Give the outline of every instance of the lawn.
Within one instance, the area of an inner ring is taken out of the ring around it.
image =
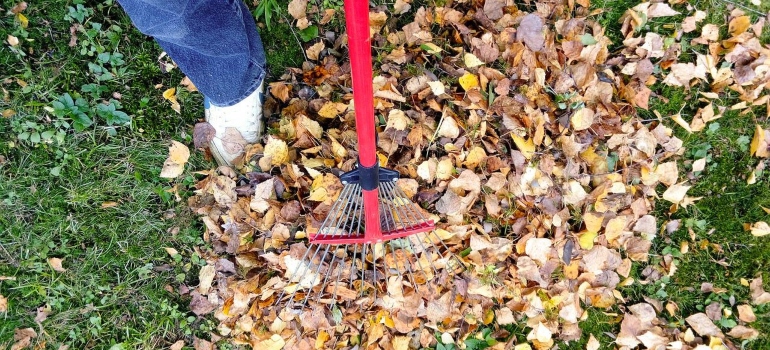
[[[185,203],[196,178],[192,172],[215,166],[196,151],[185,175],[173,181],[158,177],[172,139],[192,146],[192,126],[202,118],[202,96],[179,85],[184,76],[151,39],[137,32],[114,0],[58,0],[31,2],[20,17],[10,12],[17,1],[0,1],[0,40],[13,35],[21,43],[12,46],[5,40],[0,48],[0,270],[0,304],[7,299],[7,312],[0,311],[0,348],[11,348],[15,330],[30,327],[39,335],[32,342],[43,349],[162,349],[182,339],[189,348],[200,339],[209,339],[217,324],[211,317],[196,317],[189,309],[188,287],[196,287],[199,267],[204,265],[202,228]],[[661,235],[653,247],[650,266],[658,265],[663,255],[674,252],[677,274],[646,284],[638,283],[620,290],[632,301],[643,302],[645,295],[676,303],[684,315],[703,311],[710,303],[744,303],[750,299],[749,288],[741,282],[763,276],[766,290],[770,287],[770,237],[752,237],[743,224],[770,220],[763,208],[770,208],[770,172],[764,171],[751,186],[746,179],[759,161],[747,151],[756,125],[770,127],[765,109],[756,108],[750,113],[728,112],[702,132],[688,133],[667,118],[664,123],[675,130],[687,149],[678,166],[689,171],[696,159],[707,158],[705,170],[687,175],[696,180],[688,195],[704,197],[693,205],[671,213],[667,202],[659,201],[655,213],[659,223],[679,219],[679,229]],[[305,59],[299,41],[286,22],[286,2],[279,2],[283,18],[273,19],[269,27],[261,25],[272,78],[278,78],[287,67],[299,67]],[[696,113],[698,91],[673,88],[655,85],[649,111],[637,110],[641,117],[655,120],[654,109],[664,116],[680,113],[688,119]],[[619,17],[637,1],[596,0],[594,6],[605,10],[595,18],[612,33],[620,31]],[[603,343],[613,341],[605,332],[616,333],[620,325],[616,317],[596,312],[583,325]],[[744,343],[746,349],[770,349],[770,307],[766,304],[755,309],[758,320],[750,325],[762,333],[759,339]],[[731,4],[718,0],[691,2],[708,13],[705,23],[724,24]],[[182,108],[178,115],[161,94],[168,88],[176,88]],[[662,32],[674,30],[672,24],[684,17],[659,18],[648,24]],[[760,6],[750,5],[752,19],[770,10],[770,3],[764,0]],[[585,349],[586,337],[560,348]],[[738,101],[729,92],[719,104],[727,107]],[[710,283],[723,293],[701,292],[702,283]],[[670,317],[669,323],[684,326],[682,318]],[[684,241],[690,246],[689,253],[679,253]],[[237,347],[220,341],[220,350]],[[621,38],[610,35],[619,50]],[[770,43],[767,29],[761,43]],[[339,7],[338,2],[323,2]]]

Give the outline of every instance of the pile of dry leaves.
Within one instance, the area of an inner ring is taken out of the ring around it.
[[[738,8],[730,13],[728,37],[721,37],[718,26],[701,23],[706,14],[681,0],[638,4],[623,16],[623,50],[610,52],[611,41],[595,19],[601,10],[590,11],[589,0],[549,1],[516,5],[511,0],[447,1],[444,7],[412,7],[409,0],[397,0],[394,5],[372,7],[370,24],[376,58],[374,84],[376,113],[380,120],[378,147],[381,163],[402,173],[401,187],[434,216],[438,234],[468,268],[426,294],[408,290],[388,303],[368,306],[311,302],[304,311],[290,311],[274,303],[286,281],[286,255],[305,248],[305,237],[322,220],[342,188],[337,175],[354,167],[357,151],[349,65],[344,33],[327,32],[307,46],[307,61],[272,84],[266,107],[271,132],[262,145],[248,146],[235,133],[224,142],[230,147],[247,151],[240,164],[241,177],[227,167],[205,172],[188,204],[206,225],[205,238],[215,249],[204,253],[209,263],[200,271],[200,284],[192,293],[192,310],[199,315],[211,313],[219,322],[218,335],[261,349],[383,348],[400,350],[463,341],[485,326],[495,328],[494,338],[511,340],[492,349],[550,349],[557,342],[588,338],[588,350],[600,348],[595,336],[582,333],[580,323],[592,312],[621,312],[615,346],[625,349],[733,349],[731,338],[750,339],[759,333],[745,324],[754,320],[752,305],[738,305],[740,323],[726,335],[714,323],[723,309],[685,316],[674,301],[653,300],[629,305],[619,287],[653,282],[676,271],[672,255],[664,256],[660,265],[647,266],[650,246],[659,234],[677,229],[677,222],[667,224],[650,214],[656,200],[662,198],[674,211],[699,199],[686,195],[691,184],[676,160],[685,151],[667,119],[695,133],[730,109],[747,111],[754,106],[770,104],[765,88],[770,78],[770,50],[758,43],[765,19],[753,24]],[[681,88],[702,87],[699,112],[688,122],[680,115],[659,115],[658,120],[639,120],[636,108],[647,109],[656,82]],[[288,8],[298,28],[325,24],[336,15],[333,10],[322,10],[306,0],[292,0]],[[674,34],[648,32],[647,20],[671,16],[686,17]],[[750,150],[758,157],[769,157],[770,131],[758,127]],[[711,102],[728,89],[741,96],[741,104],[715,107]],[[754,304],[770,302],[759,278],[750,282]],[[196,148],[204,145],[214,136],[209,124],[196,125]],[[519,342],[502,326],[515,323],[527,326],[526,342]],[[681,61],[683,33],[702,33],[685,44],[699,52]],[[686,327],[669,327],[663,316],[686,320]],[[639,266],[646,266],[635,280],[630,273]],[[692,171],[701,171],[706,162],[695,161]],[[170,166],[179,166],[179,157],[170,157]]]

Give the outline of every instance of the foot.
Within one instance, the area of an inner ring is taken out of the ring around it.
[[[206,121],[213,126],[216,131],[216,135],[210,143],[210,149],[218,165],[233,166],[233,161],[244,153],[244,147],[248,144],[256,143],[261,136],[263,131],[262,115],[263,83],[250,95],[243,100],[231,106],[221,107],[210,104],[208,98],[204,99]]]

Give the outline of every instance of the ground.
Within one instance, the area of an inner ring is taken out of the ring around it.
[[[202,230],[184,202],[195,175],[190,172],[175,182],[158,177],[171,139],[191,145],[192,125],[202,116],[201,95],[180,88],[181,72],[160,67],[171,62],[151,39],[137,32],[113,0],[32,2],[23,13],[29,24],[8,12],[17,2],[0,1],[0,39],[12,34],[22,42],[17,50],[4,41],[0,53],[0,85],[2,89],[0,131],[0,295],[8,300],[7,313],[0,312],[0,348],[13,344],[14,329],[30,327],[43,334],[44,348],[101,349],[158,349],[184,339],[191,345],[193,337],[207,337],[216,323],[188,312],[189,299],[178,296],[180,287],[195,285],[201,260],[194,248],[203,245]],[[757,162],[747,151],[755,123],[769,127],[767,116],[758,112],[748,116],[730,112],[704,132],[691,134],[675,129],[689,151],[680,166],[690,169],[692,161],[707,155],[708,163],[690,194],[704,199],[671,215],[663,201],[657,210],[657,218],[682,219],[681,229],[657,241],[654,252],[677,250],[693,233],[699,240],[719,245],[722,249],[694,249],[677,259],[679,271],[670,279],[646,286],[636,284],[623,291],[630,298],[641,301],[646,294],[676,302],[683,311],[699,312],[715,298],[746,300],[750,292],[740,282],[762,276],[767,287],[770,276],[770,239],[753,239],[742,225],[769,218],[761,207],[770,208],[770,177],[766,171],[753,186],[746,186],[746,177]],[[286,67],[299,66],[303,60],[300,42],[286,22],[285,2],[277,2],[283,16],[262,27],[272,77],[280,76]],[[696,112],[687,104],[698,92],[658,86],[650,109],[665,115]],[[619,30],[618,17],[636,1],[597,1],[595,6],[606,10],[597,19],[611,29]],[[619,326],[614,316],[596,313],[584,323],[586,332],[594,334],[603,342],[612,341],[606,334]],[[770,348],[770,307],[759,308],[753,327],[764,333],[758,340],[746,343],[746,349]],[[724,24],[729,3],[714,0],[695,4],[709,13],[707,22]],[[94,125],[77,125],[75,112],[60,110],[53,101],[66,101],[68,95],[77,103],[72,107],[96,118]],[[178,115],[162,97],[162,91],[176,86],[183,111]],[[198,170],[213,166],[196,152],[188,169]],[[719,294],[699,292],[704,281],[728,290]],[[126,114],[96,111],[99,105],[110,105]],[[571,343],[562,348],[584,349],[584,343]],[[767,13],[770,3],[764,2],[755,10]],[[62,271],[56,271],[54,258],[62,259]],[[119,122],[125,114],[132,119],[127,126]],[[71,47],[71,27],[78,35]],[[512,329],[515,334],[527,334],[523,329]],[[179,254],[170,254],[166,248],[174,248]],[[667,26],[660,20],[649,25]]]

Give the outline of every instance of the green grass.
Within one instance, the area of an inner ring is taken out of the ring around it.
[[[215,323],[188,312],[189,297],[180,294],[180,286],[197,284],[198,265],[203,262],[192,247],[204,245],[198,224],[184,202],[176,202],[170,190],[176,182],[181,190],[194,181],[190,173],[173,182],[158,177],[171,138],[190,144],[191,125],[203,116],[201,95],[178,88],[183,75],[177,68],[164,74],[157,63],[161,50],[153,40],[137,32],[113,0],[31,2],[24,14],[30,21],[26,29],[6,13],[17,1],[1,0],[0,34],[4,41],[9,34],[20,39],[19,50],[11,50],[5,41],[0,47],[0,111],[15,110],[13,117],[0,119],[0,274],[0,294],[8,299],[8,312],[0,315],[0,349],[11,348],[15,328],[31,327],[41,334],[33,343],[52,350],[68,344],[71,349],[160,349],[182,339],[191,347],[193,336],[207,338]],[[262,30],[271,70],[279,75],[287,67],[301,64],[301,51],[286,23],[273,24],[269,32]],[[84,99],[84,112],[96,122],[79,133],[74,129],[72,115],[56,116],[51,103],[64,94]],[[109,125],[107,119],[93,114],[101,103],[111,103],[132,117],[130,124]],[[161,95],[164,89],[176,86],[183,114],[177,115]],[[78,45],[70,48],[70,27],[77,21],[92,33],[78,33]],[[211,165],[194,153],[189,169],[203,169]],[[47,263],[49,258],[61,258],[66,272],[57,272]],[[120,54],[123,61],[99,62],[99,53]],[[48,310],[47,319],[37,326],[35,319],[38,310]],[[40,135],[41,141],[32,142],[18,138],[23,133]],[[84,14],[83,19],[66,20],[71,8]],[[97,77],[105,73],[94,65],[103,67],[114,76],[105,80]],[[163,248],[174,247],[180,254],[172,258]],[[44,132],[62,135],[45,141]],[[116,202],[118,206],[102,208],[106,202]]]

